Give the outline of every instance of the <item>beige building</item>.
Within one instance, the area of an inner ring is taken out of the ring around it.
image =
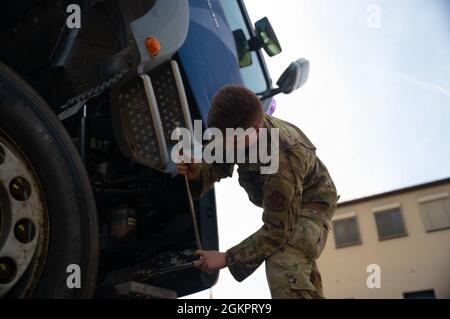
[[[368,197],[340,203],[333,219],[333,230],[330,234],[324,251],[318,261],[323,278],[324,291],[327,298],[450,298],[450,178]]]

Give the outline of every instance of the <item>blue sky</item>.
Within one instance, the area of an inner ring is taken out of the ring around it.
[[[349,199],[448,176],[450,172],[450,59],[450,2],[445,0],[361,1],[328,0],[324,1],[293,1],[284,0],[278,10],[269,10],[270,0],[253,6],[253,1],[247,1],[248,10],[258,16],[268,15],[279,35],[284,49],[284,54],[267,61],[275,79],[289,62],[285,56],[295,54],[290,60],[303,56],[311,60],[311,76],[308,85],[292,95],[278,98],[280,107],[275,115],[292,120],[316,143],[322,158],[333,174],[343,199]],[[374,29],[367,26],[368,15],[367,8],[376,3],[380,13],[380,28]]]
[[[389,0],[372,1],[350,0],[282,0],[275,2],[271,0],[246,0],[246,6],[253,21],[268,16],[282,44],[283,54],[266,60],[274,83],[291,61],[304,57],[311,61],[310,79],[306,85],[292,94],[277,97],[278,106],[274,115],[298,125],[318,147],[318,155],[325,163],[334,179],[343,201],[450,176],[450,0]],[[236,177],[217,184],[216,191],[218,210],[220,245],[223,251],[240,242],[261,226],[261,209],[252,206]],[[264,267],[260,267],[254,275],[242,283],[236,283],[227,270],[222,271],[219,281],[212,291],[215,298],[265,298],[270,296],[265,279]],[[374,4],[379,12],[379,28],[369,27],[368,20],[373,12],[367,10]],[[210,297],[206,291],[191,297]]]

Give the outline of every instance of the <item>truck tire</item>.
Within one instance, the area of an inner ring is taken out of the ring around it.
[[[94,197],[89,180],[82,161],[68,133],[47,104],[23,79],[4,64],[0,63],[0,298],[91,298],[95,292],[99,249],[97,216]]]

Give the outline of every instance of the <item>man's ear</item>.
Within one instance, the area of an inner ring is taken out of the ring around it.
[[[263,120],[261,120],[255,127],[256,133],[259,135],[260,130],[263,126]]]

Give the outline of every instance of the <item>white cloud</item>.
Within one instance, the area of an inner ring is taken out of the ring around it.
[[[437,94],[441,94],[450,99],[450,89],[438,84],[432,83],[418,79],[414,77],[404,73],[386,70],[379,68],[371,68],[371,72],[380,74],[387,77],[390,76],[400,80],[402,80],[419,87],[425,89],[429,90]]]

